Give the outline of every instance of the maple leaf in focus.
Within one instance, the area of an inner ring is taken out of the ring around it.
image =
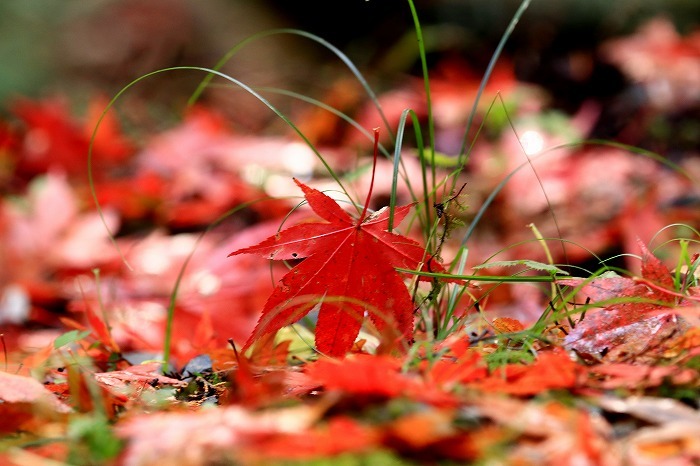
[[[229,255],[258,254],[269,259],[282,260],[307,258],[284,276],[267,301],[257,324],[244,349],[265,334],[276,331],[299,320],[316,306],[320,306],[316,332],[316,345],[319,351],[331,356],[342,356],[349,351],[360,329],[366,312],[379,331],[394,330],[406,339],[410,339],[413,328],[413,303],[402,276],[395,268],[420,270],[427,259],[425,251],[416,241],[387,231],[390,211],[385,208],[365,218],[354,219],[332,199],[321,192],[307,186],[295,179],[296,184],[301,188],[310,206],[326,223],[310,223],[293,226],[253,246],[235,251]],[[406,217],[412,204],[395,208],[394,221],[397,225]],[[431,263],[431,271],[444,271],[440,265]]]

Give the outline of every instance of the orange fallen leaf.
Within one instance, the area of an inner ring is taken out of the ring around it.
[[[560,349],[556,349],[552,351],[543,351],[539,353],[536,362],[530,365],[523,365],[509,364],[497,369],[486,379],[472,383],[474,386],[488,392],[498,392],[521,396],[535,395],[544,391],[554,389],[570,389],[576,385],[580,366],[571,359],[566,352]]]
[[[493,326],[498,333],[513,333],[521,331],[525,329],[525,326],[518,320],[513,318],[505,317],[501,317],[493,320],[492,323]]]

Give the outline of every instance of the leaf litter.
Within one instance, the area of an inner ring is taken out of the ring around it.
[[[648,249],[655,231],[674,220],[662,209],[689,188],[652,163],[611,148],[567,149],[537,166],[550,201],[533,194],[531,173],[514,177],[487,212],[487,221],[474,237],[467,266],[476,272],[517,266],[561,280],[554,285],[576,291],[566,306],[541,297],[470,282],[457,328],[439,342],[420,327],[420,299],[436,281],[400,273],[395,268],[438,274],[444,286],[467,287],[466,283],[450,279],[451,263],[438,261],[420,241],[410,213],[423,207],[410,201],[370,213],[369,204],[392,193],[385,175],[356,217],[319,187],[330,181],[317,174],[318,165],[293,166],[285,158],[310,159],[292,139],[237,135],[213,109],[197,106],[174,128],[148,138],[140,149],[109,116],[95,143],[95,188],[109,228],[133,269],[123,267],[91,204],[83,163],[100,98],[81,122],[73,117],[61,100],[18,101],[13,111],[19,125],[0,123],[0,155],[12,179],[0,206],[0,251],[4,260],[0,317],[4,360],[0,361],[0,460],[5,464],[82,459],[87,464],[331,464],[420,464],[480,462],[498,464],[695,464],[700,458],[700,360],[696,282],[689,275],[681,288],[678,274]],[[488,92],[501,86],[517,127],[529,120],[553,145],[594,125],[586,108],[551,131],[553,118],[532,119],[545,105],[539,91],[519,83],[506,62]],[[523,162],[512,131],[478,140],[472,156],[469,200],[477,209],[506,173]],[[470,110],[454,104],[454,96],[478,89],[478,78],[460,71],[465,64],[446,61],[440,65],[434,101],[450,118],[435,120],[442,157],[436,172],[446,176],[455,126]],[[627,41],[610,42],[604,51],[613,63],[642,53],[662,62],[654,41],[691,60],[695,38],[663,33],[664,23],[652,23]],[[604,254],[613,244],[622,247],[637,275],[597,274],[587,277],[564,265],[589,253]],[[524,241],[527,223],[544,221],[553,209],[557,213],[562,234],[581,248],[551,249],[549,258],[538,243]],[[380,96],[395,123],[408,104],[421,102],[421,88],[414,81]],[[320,222],[301,209],[280,225],[295,203],[287,199],[262,200],[273,185],[296,197],[299,189]],[[346,135],[329,152],[338,170],[351,171],[347,148],[354,139]],[[305,122],[317,141],[334,142],[333,129],[315,113]],[[172,298],[174,313],[171,361],[162,361],[163,335]],[[247,215],[234,215],[202,237],[199,232],[226,211],[251,202]],[[546,322],[508,311],[527,305],[552,312]],[[353,174],[356,188],[371,194],[374,181],[360,170]],[[446,239],[439,255],[453,258],[456,244]],[[614,182],[600,184],[602,163]],[[475,210],[466,209],[459,220],[469,223]],[[360,118],[371,122],[370,111],[360,107]],[[666,71],[676,83],[679,73],[672,66]],[[388,231],[389,216],[402,233]],[[643,85],[651,86],[664,76],[651,76]],[[663,177],[665,190],[651,189]]]

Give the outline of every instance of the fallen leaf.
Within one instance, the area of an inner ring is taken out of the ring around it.
[[[675,301],[672,276],[668,268],[639,241],[639,246],[642,251],[642,281],[623,277],[604,277],[570,284],[574,286],[582,286],[579,295],[589,298],[604,300],[619,298],[621,302],[609,305],[601,309],[588,312],[585,317],[577,322],[575,326],[564,339],[566,348],[575,350],[582,355],[609,361],[616,361],[634,358],[660,347],[668,338],[688,327],[672,311],[678,305]]]
[[[700,421],[689,422],[684,420],[676,420],[657,426],[643,428],[635,432],[624,441],[626,454],[624,458],[627,464],[643,466],[652,466],[661,464],[678,465],[686,465],[696,464],[700,456]]]
[[[604,409],[612,412],[628,414],[650,423],[661,424],[677,421],[700,423],[700,412],[677,400],[669,398],[664,398],[641,396],[630,396],[624,399],[610,395],[604,395],[596,398],[595,403]]]
[[[234,251],[231,256],[241,254],[257,254],[269,259],[280,260],[306,259],[286,274],[267,301],[261,317],[244,349],[264,334],[276,331],[299,320],[313,308],[319,305],[319,315],[316,330],[316,344],[319,351],[330,356],[344,356],[350,349],[359,332],[366,312],[379,332],[391,330],[408,341],[412,338],[413,324],[413,304],[402,275],[396,272],[395,267],[417,270],[426,269],[424,264],[428,259],[424,249],[414,240],[387,231],[390,210],[383,209],[366,218],[354,219],[328,196],[295,180],[314,211],[328,222],[300,224],[289,228],[255,246]],[[409,212],[411,205],[395,208],[393,221],[398,225]],[[442,266],[431,262],[431,271],[443,271]]]
[[[116,388],[124,388],[130,383],[137,382],[141,384],[153,384],[168,385],[176,387],[187,386],[186,382],[162,375],[160,371],[161,364],[156,362],[138,365],[129,367],[123,370],[98,373],[94,374],[95,380],[99,383],[106,386]]]
[[[251,456],[262,464],[271,460],[278,459],[287,461],[329,457],[346,453],[361,453],[369,450],[377,446],[381,436],[377,429],[364,425],[350,417],[342,416],[335,416],[323,425],[308,430],[295,433],[287,433],[277,434],[268,439],[264,439],[250,449],[255,452]]]
[[[70,407],[62,402],[57,398],[38,381],[30,377],[12,374],[0,371],[0,419],[0,432],[9,433],[19,430],[33,430],[48,420],[55,420],[72,411]]]
[[[700,380],[698,372],[692,369],[673,366],[657,366],[640,364],[620,363],[606,363],[593,366],[588,369],[589,378],[588,385],[607,390],[619,388],[640,389],[658,386],[666,382],[681,385],[691,384]]]
[[[501,317],[493,320],[492,324],[495,330],[499,333],[513,333],[521,331],[525,329],[525,327],[519,320],[511,318],[505,317]]]
[[[474,351],[464,353],[455,360],[448,358],[441,359],[435,362],[426,372],[426,380],[439,386],[444,390],[450,390],[459,383],[468,383],[486,378],[488,374],[488,370],[486,364],[480,354]]]
[[[556,349],[552,351],[540,351],[536,361],[530,365],[521,365],[511,364],[498,368],[487,378],[472,383],[471,385],[487,392],[498,392],[521,396],[535,395],[544,391],[554,389],[571,389],[576,385],[579,371],[579,367],[569,356],[566,352],[560,349]]]
[[[308,365],[305,369],[306,375],[313,381],[327,390],[340,390],[346,393],[358,395],[369,395],[391,397],[396,397],[406,392],[411,382],[408,378],[400,374],[401,361],[387,356],[377,356],[358,354],[349,356],[343,361],[324,358]]]
[[[324,407],[303,406],[260,412],[252,412],[240,406],[222,407],[194,412],[160,413],[133,416],[116,426],[116,434],[127,442],[123,455],[123,465],[132,466],[151,464],[163,464],[188,466],[212,464],[218,459],[225,463],[240,458],[243,449],[247,447],[254,449],[249,454],[261,454],[260,450],[255,452],[256,440],[267,438],[275,434],[295,434],[304,431],[313,425],[323,413]]]

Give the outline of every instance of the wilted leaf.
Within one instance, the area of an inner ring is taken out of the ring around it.
[[[123,370],[98,373],[94,374],[95,379],[103,385],[115,388],[123,388],[132,383],[147,384],[154,384],[169,385],[179,387],[187,385],[186,382],[162,375],[160,372],[161,364],[156,362],[129,367]]]
[[[673,335],[687,327],[673,312],[673,281],[669,270],[660,260],[651,254],[643,243],[638,242],[642,252],[642,278],[655,286],[651,287],[635,279],[615,277],[594,278],[583,286],[580,292],[582,296],[604,300],[618,298],[622,302],[610,305],[602,309],[588,312],[584,318],[578,322],[565,338],[565,345],[583,355],[587,355],[597,359],[603,357],[610,361],[628,358],[633,358],[658,347]]]

